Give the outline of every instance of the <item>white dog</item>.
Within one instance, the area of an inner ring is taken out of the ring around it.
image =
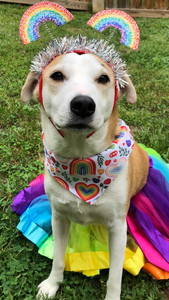
[[[113,72],[110,68],[102,59],[95,55],[89,53],[82,55],[75,53],[68,53],[57,57],[45,68],[43,73],[42,86],[42,93],[44,110],[41,108],[41,114],[42,126],[45,138],[45,147],[51,151],[55,156],[74,159],[79,158],[81,159],[91,157],[109,148],[121,130],[118,122],[117,109],[113,109],[115,93],[115,81]],[[51,174],[45,165],[45,171],[44,180],[46,193],[50,201],[52,209],[52,227],[54,239],[54,257],[52,269],[49,277],[39,285],[39,291],[38,295],[47,295],[52,298],[56,293],[59,287],[58,283],[63,281],[65,251],[68,239],[70,225],[71,221],[75,222],[84,226],[90,224],[103,224],[107,227],[109,236],[109,246],[110,268],[107,289],[106,300],[120,300],[122,272],[126,243],[127,230],[126,219],[131,197],[141,190],[146,182],[148,173],[149,163],[147,154],[135,142],[134,147],[128,159],[123,168],[117,177],[92,205],[82,200],[62,186]],[[32,96],[39,101],[39,75],[32,71],[28,76],[22,91],[21,97],[24,102],[28,102]],[[127,93],[127,101],[132,103],[136,101],[136,95],[135,90],[129,78],[125,77],[129,84],[119,92],[117,100],[121,98],[124,93]]]

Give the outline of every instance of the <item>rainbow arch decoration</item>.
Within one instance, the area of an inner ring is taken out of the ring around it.
[[[94,161],[90,158],[82,160],[78,159],[74,159],[70,164],[70,170],[69,168],[70,175],[82,175],[80,176],[89,175],[95,175],[96,173],[96,165]]]
[[[69,190],[69,186],[66,181],[65,181],[59,177],[53,175],[54,178],[64,187],[68,190]]]
[[[120,42],[136,51],[137,49],[139,44],[140,36],[138,27],[136,23],[133,18],[124,12],[117,10],[105,10],[100,12],[99,12],[92,17],[87,23],[90,26],[101,32],[103,32],[106,28],[110,27],[114,27],[119,29],[121,33],[121,40]]]
[[[41,2],[32,6],[28,9],[26,11],[22,17],[20,23],[19,32],[20,30],[20,36],[23,43],[25,45],[31,42],[36,40],[40,37],[39,32],[39,28],[40,24],[47,21],[51,21],[53,22],[59,27],[70,21],[74,19],[73,15],[66,9],[60,5],[57,4],[53,2]]]
[[[114,141],[113,142],[113,143],[118,144],[120,140],[124,137],[127,132],[127,127],[125,126],[121,126],[121,129],[120,133],[116,136]]]

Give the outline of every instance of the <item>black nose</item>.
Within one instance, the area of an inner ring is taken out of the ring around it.
[[[79,95],[74,98],[73,99],[70,104],[71,110],[74,113],[78,116],[85,118],[90,116],[94,113],[95,109],[95,104],[92,98],[87,96]]]

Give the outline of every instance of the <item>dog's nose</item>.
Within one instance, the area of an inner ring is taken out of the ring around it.
[[[78,116],[85,118],[90,116],[94,113],[95,109],[95,104],[92,98],[88,96],[79,95],[74,98],[73,99],[70,104],[71,110],[74,113]]]

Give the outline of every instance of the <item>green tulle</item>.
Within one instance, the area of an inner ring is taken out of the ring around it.
[[[85,275],[89,276],[93,276],[99,274],[99,270],[102,269],[109,268],[108,236],[108,232],[104,225],[97,226],[93,225],[83,227],[79,224],[71,223],[71,226],[69,235],[68,244],[66,249],[65,262],[65,270],[68,271],[81,272]],[[128,271],[134,275],[137,275],[142,267],[144,266],[145,260],[144,256],[141,250],[130,235],[128,235],[128,241],[126,249],[124,263],[123,267]],[[51,235],[39,249],[39,253],[53,260],[53,235]]]
[[[149,156],[152,156],[156,158],[161,161],[162,160],[160,155],[154,150],[151,148],[146,147],[144,144],[138,143],[139,146],[147,152]]]
[[[107,230],[103,225],[97,226],[93,225],[89,225],[85,227],[83,227],[80,225],[72,222],[71,224],[68,242],[66,253],[79,253],[93,251],[93,252],[100,251],[108,252],[108,234]],[[52,259],[53,259],[53,235],[51,235],[42,245],[39,249],[39,253]]]

